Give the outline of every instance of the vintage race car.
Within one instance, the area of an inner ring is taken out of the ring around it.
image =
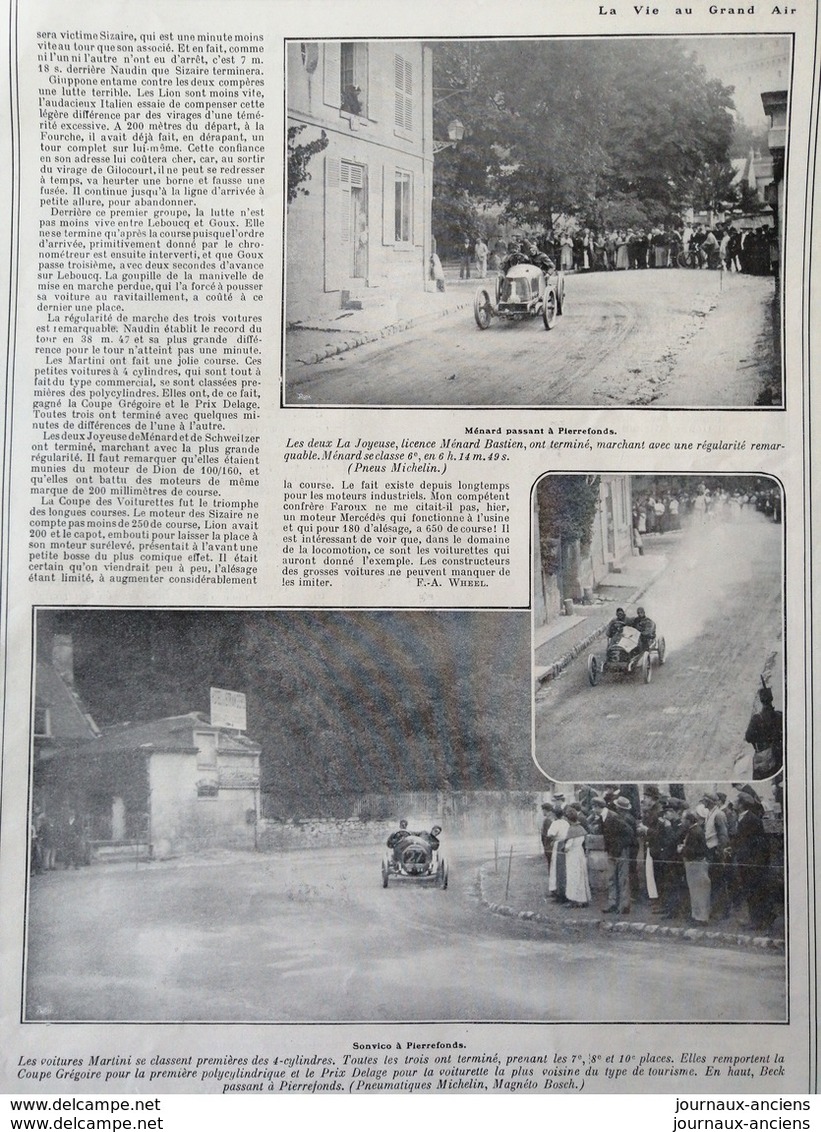
[[[428,836],[410,832],[382,857],[382,888],[387,888],[391,880],[398,881],[434,884],[444,890],[448,885],[448,866],[439,849],[432,846]]]
[[[645,683],[651,683],[654,660],[659,666],[665,664],[666,644],[663,636],[656,635],[648,647],[643,649],[639,630],[629,625],[625,625],[618,634],[608,641],[606,651],[603,656],[593,653],[588,656],[587,664],[588,678],[591,686],[596,686],[603,675],[608,673],[623,676],[633,676],[640,675]]]
[[[526,262],[510,265],[504,276],[498,274],[494,284],[486,284],[478,288],[474,301],[474,315],[477,326],[483,331],[489,327],[494,316],[510,320],[517,320],[541,316],[546,330],[552,329],[558,315],[563,314],[565,303],[565,286],[563,273],[554,271],[547,275],[536,265]]]

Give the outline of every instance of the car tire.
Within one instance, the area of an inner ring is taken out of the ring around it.
[[[491,323],[493,311],[493,306],[490,293],[486,288],[480,288],[476,293],[474,300],[474,315],[477,326],[480,330],[484,330],[488,329]]]
[[[664,637],[658,637],[658,657],[660,666],[664,665],[666,657],[666,642]]]
[[[386,861],[383,859],[382,866],[382,888],[388,888],[389,880],[389,869]]]
[[[555,288],[551,285],[546,288],[543,302],[542,313],[544,325],[546,330],[551,330],[555,323],[558,311],[557,298]]]
[[[598,684],[601,673],[601,668],[597,657],[592,653],[588,658],[587,664],[588,678],[590,684],[593,688]]]
[[[652,663],[649,653],[644,653],[641,660],[641,665],[640,669],[643,681],[645,684],[649,684],[652,679]]]

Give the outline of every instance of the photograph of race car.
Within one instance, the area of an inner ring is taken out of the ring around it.
[[[775,775],[784,761],[785,642],[783,552],[784,501],[779,481],[765,475],[659,473],[547,474],[538,481],[533,496],[534,529],[538,531],[533,577],[533,649],[534,759],[545,775],[559,781],[569,780],[583,765],[587,778],[628,771],[637,782],[670,775],[683,782],[723,778],[754,780]]]
[[[439,835],[442,827],[435,825],[430,830],[414,831],[409,830],[407,819],[402,819],[399,828],[387,838],[388,853],[383,856],[381,874],[383,888],[388,888],[391,880],[434,885],[443,890],[448,888],[448,865],[440,851]]]
[[[773,34],[553,36],[538,36],[288,41],[286,55],[287,168],[281,374],[283,405],[308,410],[322,406],[778,409],[784,405],[780,278],[789,185],[784,145],[795,103],[789,90],[794,38],[784,30]],[[505,329],[516,335],[515,358],[501,359],[497,344]],[[559,335],[550,336],[550,366],[544,367],[545,334],[564,312]],[[572,304],[564,308],[565,279]]]

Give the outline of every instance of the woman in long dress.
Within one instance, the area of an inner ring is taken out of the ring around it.
[[[628,269],[629,265],[628,238],[625,232],[621,231],[617,234],[616,243],[616,270],[624,270]]]
[[[657,228],[655,229],[651,239],[653,248],[654,268],[664,268],[668,266],[668,248],[666,238],[662,230]]]
[[[587,861],[585,850],[586,831],[579,822],[577,811],[571,807],[564,812],[569,824],[564,844],[565,848],[566,878],[566,896],[568,904],[573,907],[586,907],[591,899]]]
[[[560,265],[562,271],[570,271],[573,267],[573,240],[569,233],[565,233],[562,237],[561,242],[561,260]]]
[[[564,853],[564,842],[569,824],[565,814],[560,806],[554,806],[554,817],[547,831],[547,836],[551,849],[548,883],[548,895],[562,904],[566,901],[566,861]]]

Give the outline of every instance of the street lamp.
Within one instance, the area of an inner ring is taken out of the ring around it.
[[[448,148],[454,147],[463,139],[465,131],[464,124],[457,118],[453,118],[448,124],[447,130],[449,141],[433,141],[433,151],[434,155]]]

